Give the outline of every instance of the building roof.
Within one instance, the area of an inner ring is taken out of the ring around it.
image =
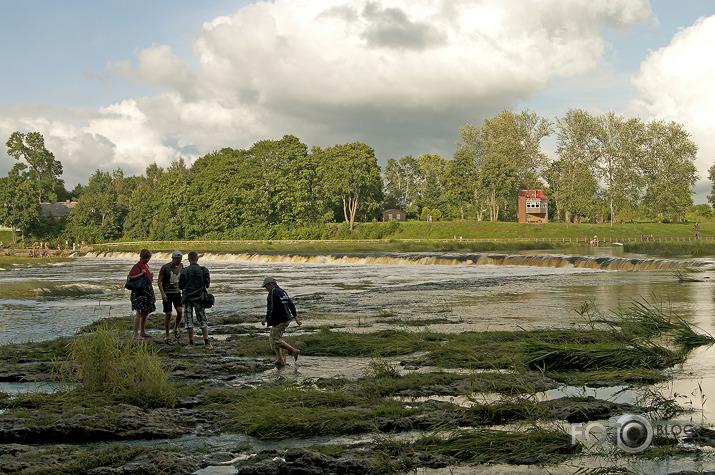
[[[76,206],[77,202],[72,202],[68,200],[64,202],[53,202],[41,203],[41,216],[50,218],[59,217],[63,217],[67,215],[71,209],[72,209]]]

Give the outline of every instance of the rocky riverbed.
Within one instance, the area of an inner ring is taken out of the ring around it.
[[[176,397],[162,408],[116,401],[111,395],[82,397],[68,381],[58,381],[58,365],[69,360],[67,340],[2,346],[0,382],[16,389],[0,395],[0,473],[69,473],[114,474],[155,473],[189,474],[408,473],[460,473],[512,468],[517,473],[548,468],[551,473],[570,473],[574,466],[562,463],[583,455],[583,444],[574,444],[566,428],[571,424],[607,420],[625,413],[642,414],[655,408],[614,402],[583,395],[541,401],[533,394],[564,385],[564,375],[545,372],[477,371],[473,368],[444,368],[426,353],[390,351],[378,357],[336,355],[325,349],[324,340],[335,340],[335,334],[305,336],[290,339],[303,350],[299,359],[277,369],[270,361],[266,334],[236,320],[216,323],[211,329],[213,349],[187,346],[185,336],[167,346],[159,332],[146,342],[126,345],[145,345],[167,371]],[[607,373],[591,381],[591,386],[636,384],[625,373]],[[129,317],[111,320],[124,339],[128,334]],[[695,443],[713,444],[708,432],[695,433]],[[150,327],[160,328],[159,316],[151,316]],[[654,445],[675,447],[678,441],[660,441]],[[465,434],[471,435],[464,448],[457,445]],[[361,336],[376,339],[386,334]]]

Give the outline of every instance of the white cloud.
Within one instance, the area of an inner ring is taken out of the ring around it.
[[[602,28],[625,28],[652,17],[647,0],[569,0],[514,1],[492,0],[277,0],[256,3],[204,24],[194,45],[195,63],[176,56],[169,44],[135,50],[135,59],[110,62],[107,70],[125,81],[157,86],[158,93],[150,97],[133,97],[88,113],[85,121],[67,119],[77,111],[58,111],[52,116],[36,115],[36,108],[0,121],[0,133],[29,128],[42,132],[67,171],[75,162],[84,166],[74,174],[89,176],[94,170],[121,167],[128,173],[139,173],[154,160],[162,167],[181,156],[190,159],[226,146],[244,148],[258,140],[294,134],[310,145],[326,146],[360,139],[375,148],[379,157],[439,152],[449,156],[459,127],[469,122],[476,123],[534,94],[553,78],[593,74],[604,67]]]
[[[715,88],[715,57],[712,52],[712,46],[715,42],[715,16],[701,18],[693,25],[676,34],[669,45],[651,53],[641,66],[640,74],[632,80],[641,96],[630,104],[631,112],[638,115],[645,120],[656,119],[679,122],[683,124],[699,147],[696,163],[701,179],[696,187],[697,201],[705,202],[704,198],[710,191],[711,184],[708,180],[708,169],[713,165],[715,154],[715,142],[712,132],[715,127]]]

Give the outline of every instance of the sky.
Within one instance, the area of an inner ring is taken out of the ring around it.
[[[0,136],[5,142],[14,131],[42,133],[47,148],[63,163],[66,189],[85,183],[96,170],[112,171],[120,167],[126,175],[139,175],[154,161],[163,168],[182,157],[189,163],[224,146],[243,150],[258,141],[294,135],[311,148],[360,141],[374,148],[381,167],[391,158],[436,153],[449,160],[453,156],[460,126],[477,125],[506,109],[518,113],[526,109],[552,121],[577,107],[598,115],[612,110],[624,117],[681,122],[699,148],[696,164],[700,178],[695,188],[694,203],[706,203],[711,187],[707,172],[715,161],[715,2],[711,0],[280,0],[269,1],[229,0],[36,0],[30,1],[0,0]],[[17,162],[0,146],[0,177]],[[555,135],[541,142],[546,154],[554,157]]]

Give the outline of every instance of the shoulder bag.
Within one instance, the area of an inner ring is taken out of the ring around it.
[[[132,291],[141,290],[145,288],[148,281],[147,277],[143,274],[141,277],[135,280],[130,280],[128,275],[125,285],[125,289],[132,290]]]

